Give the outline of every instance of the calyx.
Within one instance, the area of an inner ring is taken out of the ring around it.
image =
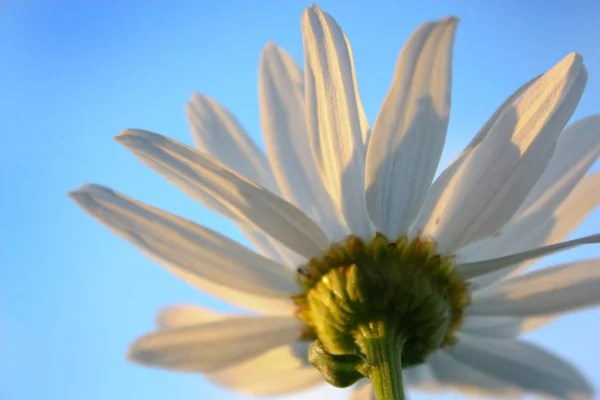
[[[403,368],[423,363],[429,354],[441,347],[453,344],[455,339],[454,333],[463,320],[463,312],[470,300],[467,284],[456,275],[452,265],[452,258],[436,254],[434,243],[420,238],[413,240],[402,238],[392,242],[379,233],[369,243],[352,235],[332,246],[324,256],[313,259],[298,269],[298,279],[305,292],[294,297],[297,308],[297,315],[305,324],[303,339],[314,340],[310,349],[309,359],[323,374],[326,380],[335,386],[346,387],[364,376],[371,377],[374,365],[380,362],[369,348],[373,344],[374,332],[383,332],[387,345],[398,350],[397,364]]]

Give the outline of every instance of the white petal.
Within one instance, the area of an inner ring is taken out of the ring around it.
[[[305,390],[325,383],[320,372],[307,361],[308,341],[287,346],[281,346],[232,367],[208,375],[209,379],[218,384],[235,390],[246,395],[257,396],[265,396],[286,394]]]
[[[171,306],[161,310],[156,317],[156,324],[158,329],[171,329],[192,326],[217,321],[231,317],[230,315],[219,313],[218,312],[194,305],[181,305],[177,306]]]
[[[236,365],[209,375],[208,377],[214,382],[245,394],[259,396],[289,393],[303,390],[324,383],[323,379],[319,371],[312,366],[307,360],[308,342],[299,342],[291,345],[281,346]],[[169,307],[161,311],[157,317],[157,324],[162,329],[169,329],[185,327],[208,323],[236,317],[231,315],[223,314],[197,306],[187,305]]]
[[[165,177],[193,198],[196,193],[208,193],[239,218],[268,234],[299,254],[309,259],[318,255],[329,247],[329,241],[320,228],[301,211],[289,203],[231,170],[219,162],[196,150],[168,138],[150,132],[138,130],[126,130],[116,138],[146,164]]]
[[[540,179],[517,212],[505,227],[493,236],[465,247],[457,253],[458,259],[471,261],[497,257],[538,247],[563,240],[600,204],[600,174],[596,173],[586,177],[582,177],[600,155],[600,116],[596,115],[581,119],[565,129],[559,137],[553,158]],[[480,289],[510,274],[515,274],[523,271],[536,262],[535,259],[522,264],[477,278],[473,283]]]
[[[371,382],[369,379],[363,379],[357,383],[350,394],[349,400],[376,400]]]
[[[510,223],[494,236],[467,246],[457,252],[457,260],[461,263],[468,263],[516,253],[562,241],[574,231],[600,203],[600,173],[594,173],[583,178],[564,201],[554,210],[550,207],[543,207],[554,203],[551,199],[547,201],[540,198],[540,202],[535,202],[528,208],[532,211],[526,217],[518,218]],[[535,263],[538,259],[531,259],[522,263],[487,274],[476,277],[471,282],[480,290],[510,274],[515,275],[525,270]],[[539,204],[539,208],[535,205]]]
[[[524,319],[515,317],[498,316],[490,317],[486,316],[468,315],[459,328],[461,332],[471,335],[486,337],[493,337],[506,338],[519,336],[520,331],[520,322]]]
[[[377,230],[393,240],[401,236],[418,213],[433,179],[444,145],[449,119],[451,92],[452,50],[457,20],[448,18],[436,23],[428,23],[421,26],[412,34],[399,57],[393,82],[379,113],[372,131],[366,158],[365,186],[368,212]]]
[[[476,369],[470,367],[453,358],[443,350],[434,353],[428,360],[428,362],[434,375],[440,384],[452,389],[464,395],[473,396],[478,398],[496,396],[501,396],[504,398],[514,398],[518,397],[518,391],[502,380],[484,373]]]
[[[456,171],[437,197],[428,197],[421,218],[423,224],[422,233],[437,239],[439,252],[451,254],[458,248],[491,235],[503,226],[517,210],[550,161],[558,135],[573,113],[583,92],[587,75],[580,56],[574,53],[566,57],[552,69],[537,80],[499,116],[489,132],[473,150],[466,154]]]
[[[189,372],[215,372],[257,356],[282,345],[294,343],[301,328],[300,322],[294,317],[246,317],[232,318],[205,324],[174,329],[157,331],[141,337],[132,344],[127,359],[141,364]]]
[[[600,115],[593,115],[577,121],[565,129],[558,138],[555,152],[551,161],[538,182],[529,194],[516,215],[523,218],[535,213],[539,214],[555,210],[571,192],[597,159],[600,154]]]
[[[486,338],[509,338],[514,337],[531,332],[551,322],[560,317],[560,315],[553,315],[537,317],[523,317],[489,316],[468,315],[463,323],[460,327],[460,331],[470,335],[480,336]]]
[[[526,275],[510,279],[489,287],[484,290],[474,293],[471,306],[467,310],[468,315],[503,316],[515,316],[520,317],[550,315],[593,306],[600,304],[600,259],[592,259],[583,261],[573,262],[530,273]]]
[[[246,223],[237,216],[228,210],[224,204],[220,203],[209,193],[205,192],[195,191],[192,197],[197,201],[206,207],[222,215],[226,218],[236,223],[239,229],[248,240],[260,253],[277,262],[289,267],[295,267],[302,264],[306,260],[293,252],[276,240],[266,235],[256,228]]]
[[[316,5],[311,5],[302,15],[302,26],[305,57],[305,95],[307,118],[307,127],[317,167],[333,200],[342,214],[351,232],[365,238],[370,237],[373,231],[367,216],[364,192],[364,167],[365,160],[364,133],[365,125],[359,99],[351,51],[348,41],[340,27],[328,14],[321,11]]]
[[[518,390],[529,393],[533,393],[565,399],[591,399],[593,390],[588,381],[575,368],[565,361],[531,344],[515,340],[493,339],[486,339],[460,335],[458,344],[448,349],[447,353],[464,364],[476,370],[506,382]]]
[[[408,234],[411,237],[417,237],[421,232],[423,227],[430,216],[431,210],[438,198],[448,189],[448,185],[454,181],[454,177],[457,173],[462,172],[460,167],[465,160],[466,156],[471,153],[488,134],[501,116],[508,110],[512,108],[512,103],[522,95],[539,77],[536,77],[522,86],[504,101],[492,116],[488,120],[471,141],[459,155],[440,175],[433,183],[426,196],[424,202],[425,207],[422,208],[418,216],[409,227]]]
[[[279,192],[269,164],[265,156],[232,114],[215,100],[202,94],[193,94],[190,102],[186,104],[186,111],[190,127],[196,144],[200,150],[223,163],[251,181],[255,182],[275,193]],[[300,264],[301,260],[292,252],[275,240],[265,235],[242,221],[240,221],[221,204],[217,202],[210,195],[197,193],[196,199],[200,203],[232,220],[237,222],[238,227],[250,242],[263,254],[279,262],[292,266]]]
[[[248,179],[259,184],[274,193],[278,194],[278,188],[269,164],[264,154],[231,113],[224,107],[212,98],[195,92],[192,96],[191,101],[186,104],[186,111],[194,139],[199,149],[217,159]]]
[[[304,77],[300,68],[287,52],[270,41],[265,48],[261,57],[259,71],[259,94],[261,117],[261,125],[270,162],[279,187],[285,198],[313,218],[328,234],[331,239],[340,241],[347,233],[347,228],[339,220],[334,206],[318,173],[310,146],[307,139],[304,106]]]
[[[600,243],[600,234],[596,234],[581,238],[542,247],[511,255],[483,261],[477,262],[458,264],[456,268],[458,272],[463,279],[469,279],[518,264],[530,260],[575,247],[586,244],[595,244]]]
[[[289,296],[297,291],[293,272],[274,262],[215,232],[184,219],[134,200],[112,190],[96,185],[89,185],[70,193],[70,197],[83,209],[114,232],[138,247],[142,252],[160,263],[168,270],[210,294],[247,309],[272,313],[290,313],[292,306]]]
[[[240,230],[248,240],[260,253],[273,260],[287,267],[295,270],[297,266],[302,265],[306,262],[305,258],[299,255],[288,248],[275,239],[267,235],[257,228],[246,223],[239,218],[228,211],[226,211],[220,214],[233,221],[240,221],[236,223]],[[221,208],[225,210],[227,209],[222,206]],[[197,197],[201,197],[199,193]]]
[[[567,128],[559,137],[554,155],[545,172],[529,194],[524,202],[507,226],[493,236],[462,249],[457,253],[461,256],[472,260],[485,257],[494,257],[525,249],[521,245],[530,238],[532,231],[549,220],[557,209],[571,193],[600,154],[600,114],[579,120]],[[585,190],[593,191],[593,187]],[[512,227],[513,223],[520,226]],[[509,230],[511,234],[504,234]]]
[[[272,395],[295,391],[300,391],[324,383],[321,373],[310,364],[307,358],[309,342],[303,341],[289,345],[278,347],[247,361],[209,375],[212,381],[250,395]],[[157,328],[162,329],[170,329],[188,327],[239,317],[235,315],[221,313],[194,305],[179,305],[165,308],[159,312],[156,318]]]
[[[465,319],[459,328],[461,332],[472,335],[487,337],[516,337],[519,333],[519,326],[520,318],[500,316],[502,317],[473,316],[469,315]]]
[[[509,96],[492,115],[474,137],[459,156],[458,158],[465,155],[475,148],[492,130],[495,124],[503,117],[504,113],[513,108],[513,103],[523,95],[533,84],[537,82],[543,75],[539,75],[524,84]]]

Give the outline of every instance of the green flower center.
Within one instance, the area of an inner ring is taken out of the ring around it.
[[[441,347],[455,342],[455,331],[462,321],[464,310],[470,300],[467,283],[458,277],[452,265],[452,257],[444,257],[436,253],[432,242],[418,238],[412,241],[405,238],[392,242],[379,233],[368,243],[354,236],[347,237],[343,242],[333,245],[323,257],[313,259],[298,269],[298,279],[305,292],[294,297],[298,317],[306,325],[302,338],[315,341],[312,347],[313,362],[326,376],[325,368],[337,368],[350,373],[342,376],[330,376],[328,381],[338,386],[347,386],[363,376],[368,376],[368,350],[365,340],[373,336],[373,332],[383,327],[388,334],[401,348],[401,366],[407,367],[423,363],[429,354]],[[328,367],[319,366],[326,358]],[[327,371],[329,375],[335,375],[335,371]]]

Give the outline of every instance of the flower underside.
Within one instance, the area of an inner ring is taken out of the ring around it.
[[[306,325],[302,338],[314,341],[311,352],[313,364],[322,371],[326,379],[337,386],[346,386],[365,376],[369,376],[369,341],[375,331],[383,331],[401,346],[401,366],[406,367],[422,364],[429,354],[441,347],[455,343],[455,332],[462,322],[464,310],[470,301],[468,284],[457,276],[452,264],[452,257],[444,257],[436,253],[434,243],[419,237],[411,241],[404,237],[392,242],[379,232],[369,243],[352,235],[332,246],[324,256],[313,259],[298,269],[298,280],[305,292],[294,297],[298,317]],[[339,374],[340,367],[345,373]]]

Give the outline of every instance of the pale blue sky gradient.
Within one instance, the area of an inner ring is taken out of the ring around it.
[[[146,128],[191,144],[183,107],[193,90],[209,94],[228,107],[261,145],[257,96],[257,64],[262,47],[272,39],[302,62],[302,47],[299,19],[306,2],[296,1],[74,1],[49,0],[0,2],[0,114],[1,156],[0,398],[4,400],[235,399],[242,398],[211,385],[202,377],[142,368],[123,361],[129,342],[153,327],[154,314],[164,306],[181,303],[198,303],[226,311],[233,308],[196,291],[143,257],[131,246],[88,217],[66,197],[66,192],[89,182],[104,184],[151,204],[192,219],[243,241],[231,223],[201,207],[149,170],[111,138],[125,127]],[[453,106],[444,165],[455,155],[508,95],[527,80],[552,66],[573,49],[583,54],[590,78],[576,118],[600,111],[600,5],[592,1],[507,1],[494,4],[485,1],[407,2],[384,0],[367,2],[325,1],[319,4],[339,21],[353,45],[360,92],[369,120],[373,122],[391,79],[397,55],[408,34],[420,23],[452,14],[461,18],[455,48]],[[584,369],[595,385],[600,387],[600,369],[598,309],[569,316],[529,336],[531,340],[551,347]],[[600,255],[597,246],[573,251],[544,261],[544,265],[562,260]],[[597,212],[576,232],[576,236],[597,232],[600,216]],[[331,388],[322,391],[323,398],[343,398],[342,393]],[[312,394],[300,398],[320,398]]]

